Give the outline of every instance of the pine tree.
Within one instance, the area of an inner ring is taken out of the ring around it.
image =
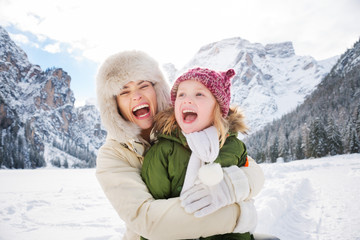
[[[310,158],[311,156],[311,151],[310,136],[310,132],[309,134],[310,130],[306,123],[302,130],[303,144],[305,147],[305,158]]]
[[[270,159],[272,163],[275,163],[277,158],[279,157],[279,144],[278,137],[276,136],[273,143],[270,148]]]
[[[279,156],[283,158],[284,160],[285,161],[286,161],[291,158],[290,156],[290,152],[289,143],[287,141],[283,141],[280,147],[279,152]]]
[[[359,153],[360,151],[360,144],[359,139],[357,135],[357,133],[355,129],[353,129],[350,136],[349,147],[350,154],[351,153]]]
[[[295,150],[295,157],[297,160],[304,159],[305,157],[304,148],[302,137],[300,133],[298,136],[298,137]]]
[[[266,155],[264,151],[256,151],[255,158],[255,159],[257,163],[261,163],[265,162],[266,159]]]
[[[3,165],[4,155],[4,147],[2,141],[2,128],[0,125],[0,169]]]
[[[310,146],[309,147],[310,152],[310,156],[313,157],[317,158],[325,156],[327,153],[327,141],[326,132],[324,128],[323,124],[319,118],[316,118],[312,123],[310,126],[309,141]]]
[[[59,158],[60,157],[56,157],[50,161],[53,166],[60,168],[61,166],[61,162]]]
[[[359,138],[360,136],[360,104],[357,109],[356,120],[355,124],[356,132]]]
[[[346,123],[345,128],[343,135],[344,143],[344,152],[346,153],[350,153],[350,145],[352,134],[352,130],[353,132],[354,127],[353,125],[354,121],[351,115],[350,114]]]
[[[327,127],[326,130],[328,138],[328,149],[331,155],[343,154],[344,151],[343,146],[341,134],[338,128],[335,124],[333,119],[330,119]]]
[[[69,166],[67,158],[65,158],[63,166],[65,168],[69,168]]]

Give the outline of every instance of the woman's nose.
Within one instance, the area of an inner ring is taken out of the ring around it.
[[[138,92],[134,92],[133,96],[132,97],[133,101],[138,101],[142,99],[142,95]]]

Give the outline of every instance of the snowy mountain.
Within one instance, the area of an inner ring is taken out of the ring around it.
[[[238,105],[245,111],[247,122],[250,127],[252,133],[261,128],[268,123],[288,112],[304,101],[305,97],[312,92],[336,62],[338,57],[334,57],[323,61],[317,61],[313,58],[309,56],[297,56],[291,42],[262,45],[258,43],[251,43],[245,39],[237,38],[230,38],[203,46],[187,64],[180,70],[175,72],[174,66],[168,64],[163,67],[171,80],[186,70],[195,66],[201,66],[223,71],[233,67],[237,75],[232,79],[232,102]]]
[[[313,158],[346,153],[360,153],[360,44],[360,40],[354,44],[353,48],[349,49],[341,55],[338,61],[327,76],[319,83],[314,91],[306,97],[305,101],[293,111],[288,113],[281,118],[275,121],[253,134],[244,139],[250,154],[260,161],[268,161],[275,162],[278,157],[282,158],[286,161],[290,161],[296,159]]]
[[[99,114],[94,106],[85,106],[77,110],[74,106],[75,97],[70,87],[71,77],[61,68],[48,69],[44,71],[38,66],[29,62],[26,53],[13,42],[6,31],[0,27],[0,78],[1,82],[0,93],[0,166],[15,168],[32,168],[44,166],[51,164],[56,166],[73,167],[95,167],[96,152],[105,139],[105,130],[101,127]]]

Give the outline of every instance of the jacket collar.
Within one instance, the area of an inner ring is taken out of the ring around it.
[[[179,143],[185,147],[189,148],[187,143],[186,138],[183,134],[179,129],[177,129],[170,134],[171,135],[164,134],[160,134],[158,135],[158,139],[162,138],[171,140]]]

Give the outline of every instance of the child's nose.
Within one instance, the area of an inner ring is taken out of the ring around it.
[[[184,103],[187,104],[192,104],[193,102],[192,98],[188,97],[187,97],[184,99]]]

